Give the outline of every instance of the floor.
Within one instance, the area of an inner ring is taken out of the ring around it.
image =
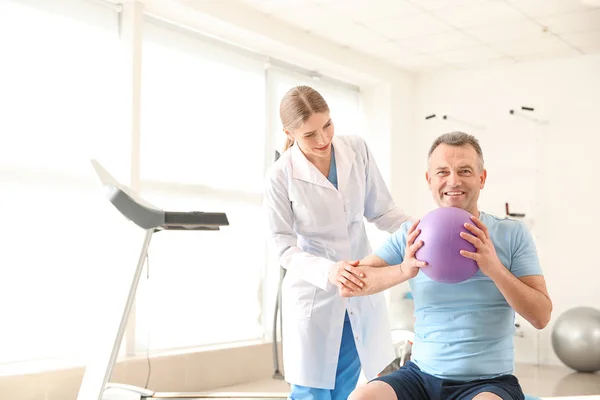
[[[577,396],[592,395],[600,395],[600,373],[591,374],[587,373],[577,373],[565,367],[555,366],[540,366],[524,364],[517,364],[515,370],[515,374],[518,378],[523,388],[525,393],[536,396],[545,397]]]
[[[564,367],[554,366],[541,366],[522,364],[517,364],[515,370],[515,374],[520,381],[525,393],[533,396],[544,397],[564,397],[598,395],[598,397],[588,398],[584,397],[580,400],[585,400],[600,399],[600,372],[593,374],[576,373]],[[267,379],[259,381],[217,389],[221,391],[278,392],[287,392],[289,388],[288,384],[282,380]]]

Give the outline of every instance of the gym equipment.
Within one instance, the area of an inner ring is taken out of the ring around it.
[[[287,399],[287,393],[249,393],[245,392],[227,393],[204,392],[196,393],[158,393],[150,390],[129,385],[113,384],[108,382],[111,376],[124,335],[126,326],[135,297],[152,236],[156,231],[181,230],[197,231],[201,230],[218,231],[220,227],[229,225],[228,219],[225,213],[215,212],[211,213],[196,211],[164,211],[140,198],[133,190],[121,184],[104,169],[96,160],[91,160],[92,164],[105,190],[108,200],[128,219],[146,231],[145,237],[136,267],[133,272],[132,281],[127,293],[110,292],[112,297],[122,297],[124,308],[119,319],[115,319],[109,327],[104,341],[96,346],[97,352],[94,358],[85,369],[77,400],[97,400],[122,399],[127,400],[156,399],[170,399],[183,398],[187,399],[214,398],[243,399]]]
[[[469,279],[479,270],[476,262],[461,255],[460,250],[475,252],[475,247],[460,236],[460,232],[472,233],[463,226],[467,222],[471,223],[471,214],[464,210],[456,207],[440,207],[430,212],[420,220],[418,227],[421,231],[416,240],[423,241],[423,245],[415,254],[417,259],[428,263],[427,267],[420,270],[433,280],[443,283],[457,283]]]
[[[509,203],[507,202],[505,202],[505,212],[507,217],[522,218],[523,218],[527,215],[523,213],[519,213],[511,212],[509,207]]]
[[[281,306],[282,296],[282,285],[286,272],[284,268],[280,266],[280,277],[273,320],[272,346],[273,362],[273,367],[274,371],[272,375],[273,379],[285,380],[285,375],[281,372],[279,365],[279,356],[277,338],[277,322],[279,319],[280,335],[282,345],[283,343],[283,333],[282,324],[283,314]]]
[[[282,298],[282,285],[286,272],[284,268],[280,266],[280,277],[279,281],[273,320],[272,344],[273,366],[274,371],[272,375],[273,379],[284,380],[284,375],[281,371],[279,365],[279,356],[277,338],[277,322],[279,319],[279,327],[281,342],[283,345],[283,334],[282,323],[283,315],[281,306]],[[279,151],[275,150],[275,156],[274,161],[276,162],[280,158],[281,154]]]
[[[551,339],[553,349],[558,358],[567,366],[579,372],[587,372],[592,373],[600,370],[600,310],[590,307],[576,307],[565,312],[559,317],[554,325],[552,332]]]
[[[442,118],[444,120],[449,120],[469,127],[475,130],[482,130],[486,129],[486,126],[481,124],[472,123],[449,115],[443,115]],[[435,118],[437,118],[437,117],[436,113],[425,116],[425,119],[428,120]]]
[[[532,116],[533,112],[535,111],[533,107],[527,106],[521,106],[520,109],[510,109],[509,112],[510,115],[514,115],[518,116],[523,117],[539,124],[547,124],[549,120],[540,119]],[[527,112],[522,112],[525,111]]]

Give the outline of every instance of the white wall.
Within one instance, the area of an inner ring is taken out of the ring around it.
[[[600,193],[595,166],[600,140],[600,56],[588,56],[579,58],[521,64],[473,71],[464,71],[422,76],[417,79],[415,94],[415,131],[411,133],[414,141],[409,154],[399,139],[393,142],[394,152],[414,164],[414,168],[402,177],[413,186],[410,211],[419,216],[435,207],[424,179],[427,151],[433,139],[440,134],[454,130],[461,130],[475,135],[481,140],[488,174],[488,182],[480,200],[480,209],[504,217],[504,202],[510,202],[512,211],[525,213],[538,247],[549,290],[554,303],[553,319],[548,327],[539,333],[539,353],[536,331],[525,322],[525,337],[516,339],[517,361],[542,363],[559,364],[550,344],[552,324],[561,313],[572,307],[585,305],[600,308],[600,257],[595,257],[597,242],[596,228],[600,222],[600,208],[595,207]],[[535,112],[521,112],[548,123],[536,122],[520,115],[509,115],[509,109],[520,109],[521,105],[535,107]],[[436,118],[425,121],[425,115],[436,114]],[[442,115],[448,115],[449,119],[443,120]],[[396,181],[396,189],[402,185]],[[398,168],[402,160],[393,167]]]

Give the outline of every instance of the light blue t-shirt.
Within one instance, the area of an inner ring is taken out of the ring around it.
[[[333,185],[336,189],[338,189],[337,168],[336,169],[335,157],[335,153],[332,145],[331,156],[330,167],[328,175],[328,179]]]
[[[491,279],[479,271],[470,279],[456,284],[437,283],[420,271],[417,276],[409,281],[414,300],[415,312],[415,338],[411,358],[424,372],[442,378],[458,380],[471,380],[513,373],[514,364],[514,346],[513,342],[515,313]],[[517,277],[542,274],[533,238],[524,224],[519,221],[500,218],[481,212],[480,219],[487,227],[498,256],[503,265]],[[412,223],[406,222],[374,253],[391,265],[401,264],[405,253],[407,233]]]

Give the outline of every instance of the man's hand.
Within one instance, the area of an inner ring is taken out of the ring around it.
[[[471,252],[464,250],[459,251],[464,257],[475,260],[482,272],[487,276],[489,276],[502,268],[504,268],[496,253],[495,248],[489,234],[487,227],[483,224],[479,218],[472,216],[471,218],[476,225],[465,223],[465,228],[469,230],[472,234],[461,232],[460,236],[475,246],[477,252]]]
[[[418,219],[411,227],[408,232],[405,255],[403,261],[400,266],[403,274],[409,279],[414,278],[418,273],[420,268],[428,266],[426,262],[417,260],[415,256],[416,251],[423,245],[423,241],[414,242],[422,230],[416,228],[418,227],[419,221]]]
[[[364,277],[364,273],[361,272],[356,268],[360,261],[351,261],[353,262],[340,261],[334,264],[329,271],[329,281],[339,288],[340,294],[342,290],[347,290],[351,293],[355,291],[360,291],[364,285],[364,283],[360,278]]]

